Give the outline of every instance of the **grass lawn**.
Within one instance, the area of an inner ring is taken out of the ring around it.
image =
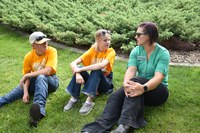
[[[94,121],[101,113],[109,96],[105,95],[99,96],[95,101],[95,106],[91,113],[86,116],[79,114],[79,110],[82,104],[85,100],[85,95],[80,95],[81,102],[68,112],[63,112],[63,108],[70,96],[65,91],[65,89],[70,80],[72,75],[69,67],[69,63],[81,54],[64,49],[58,49],[58,75],[60,79],[60,87],[56,92],[49,95],[46,106],[47,115],[39,124],[38,128],[29,128],[28,124],[29,116],[28,117],[29,111],[33,98],[31,97],[31,104],[25,104],[20,100],[18,100],[1,108],[0,109],[0,132],[12,133],[16,132],[23,133],[21,132],[61,133],[63,132],[68,133],[72,133],[80,131],[84,124]],[[145,117],[148,122],[148,125],[141,129],[135,131],[138,133],[156,133],[154,132],[163,133],[195,133],[200,132],[200,88],[199,84],[200,74],[200,67],[170,67],[169,80],[170,97],[166,103],[159,107],[146,107],[145,113]],[[1,72],[0,77],[0,97],[18,85],[19,81],[22,76],[22,63],[24,55],[31,49],[30,45],[28,42],[28,36],[23,36],[0,26],[0,68]],[[126,61],[121,61],[117,60],[114,69],[114,79],[115,89],[118,89],[122,84],[123,78],[126,68]]]

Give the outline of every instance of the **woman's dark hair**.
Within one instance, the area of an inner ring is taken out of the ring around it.
[[[156,24],[152,22],[143,22],[141,23],[140,23],[138,27],[139,27],[143,28],[143,32],[147,35],[149,35],[150,41],[150,45],[151,45],[155,42],[157,42],[159,34],[158,31]]]

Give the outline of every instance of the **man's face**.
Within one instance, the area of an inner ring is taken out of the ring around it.
[[[43,44],[35,44],[37,43],[33,44],[36,46],[34,47],[38,54],[39,52],[41,55],[45,54],[46,51],[48,47],[48,42],[44,42]]]

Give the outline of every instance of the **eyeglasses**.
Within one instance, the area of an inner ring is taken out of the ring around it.
[[[101,33],[102,36],[105,36],[107,34],[105,33],[110,34],[112,33],[108,30],[103,30]]]
[[[142,35],[146,35],[146,33],[135,33],[135,36],[140,37]]]
[[[39,41],[46,37],[47,36],[40,36],[36,38],[36,41]]]

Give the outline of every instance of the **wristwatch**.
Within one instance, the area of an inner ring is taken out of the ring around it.
[[[146,92],[148,91],[148,88],[145,84],[143,88],[145,93]]]

